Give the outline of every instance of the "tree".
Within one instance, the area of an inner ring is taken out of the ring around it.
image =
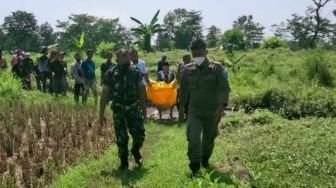
[[[232,53],[235,50],[244,50],[246,46],[246,42],[244,38],[244,33],[238,28],[232,28],[232,29],[225,31],[222,37],[221,41],[224,49],[228,51],[228,53]]]
[[[245,16],[247,15],[242,15],[244,16],[240,16],[235,22],[234,20],[233,26],[234,28],[238,28],[243,32],[247,47],[249,48],[258,47],[260,43],[263,38],[263,33],[264,27],[259,24],[260,23],[255,23],[253,20],[253,16],[251,15]]]
[[[313,13],[313,12],[315,13],[314,17],[316,24],[315,23],[314,33],[310,43],[310,47],[313,48],[315,47],[318,36],[319,33],[321,29],[321,25],[323,24],[323,19],[320,14],[321,14],[321,10],[327,3],[331,1],[332,0],[312,0],[315,6],[316,7],[309,7],[309,9],[308,10]]]
[[[39,49],[38,38],[36,34],[37,28],[37,21],[32,13],[30,13],[23,11],[22,11],[11,12],[13,13],[9,16],[5,17],[3,25],[3,28],[6,36],[6,45],[8,49],[19,48],[30,51],[35,51]]]
[[[3,50],[5,46],[5,40],[6,42],[5,34],[2,28],[0,26],[0,49],[2,49]]]
[[[160,50],[164,50],[166,49],[170,50],[174,48],[173,36],[172,36],[170,32],[168,32],[168,28],[163,28],[163,30],[159,32],[158,33],[156,41],[156,48]]]
[[[209,28],[208,29],[208,33],[206,37],[208,47],[213,48],[218,47],[221,35],[221,29],[213,25]]]
[[[190,44],[193,39],[198,38],[202,38],[202,28],[201,23],[203,18],[200,11],[188,11],[184,9],[179,8],[167,13],[167,14],[164,18],[164,23],[168,33],[172,36],[174,43],[175,47],[181,49],[188,49]]]
[[[142,22],[137,19],[133,17],[130,19],[139,24],[139,27],[130,29],[134,32],[134,34],[140,37],[142,44],[144,50],[148,52],[151,51],[152,51],[151,43],[151,39],[154,34],[159,32],[160,30],[161,32],[160,24],[157,23],[160,10],[158,10],[154,16],[149,24],[143,24]]]
[[[291,15],[293,16],[285,22],[283,22],[279,25],[274,25],[272,26],[275,31],[275,36],[281,37],[287,39],[291,48],[294,49],[303,49],[311,47],[311,42],[314,36],[314,32],[316,27],[316,23],[314,21],[314,16],[310,15],[308,11],[306,16],[302,16],[295,14]],[[334,30],[330,20],[322,17],[320,21],[319,32],[315,43],[320,42],[326,43],[330,42],[330,38]]]
[[[126,28],[119,23],[119,18],[113,19],[107,19],[99,18],[94,25],[94,32],[93,36],[96,42],[96,44],[100,44],[102,42],[110,43],[114,43],[118,49],[119,48],[129,45],[132,42],[130,36],[127,35],[131,34],[127,32]]]
[[[47,46],[51,45],[55,43],[55,35],[54,35],[52,26],[47,22],[46,22],[42,24],[41,24],[38,29],[38,33],[40,37],[42,47],[43,46]]]
[[[119,19],[107,19],[99,18],[86,14],[74,14],[69,16],[69,20],[65,21],[58,21],[57,27],[62,30],[56,34],[59,36],[58,42],[61,48],[71,50],[77,50],[76,43],[72,38],[78,38],[83,31],[85,34],[85,43],[82,49],[95,49],[102,41],[109,43],[115,43],[117,47],[120,47],[131,44],[131,37],[129,31],[119,23]]]

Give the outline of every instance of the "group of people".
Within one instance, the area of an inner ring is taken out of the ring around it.
[[[170,69],[166,54],[158,63],[157,72],[157,80],[169,83],[176,79],[178,80],[178,96],[177,105],[179,112],[179,120],[184,121],[186,117],[187,131],[189,165],[193,176],[198,176],[201,167],[210,168],[209,160],[212,154],[215,139],[218,133],[218,125],[222,115],[228,103],[230,89],[227,73],[221,64],[214,62],[207,57],[206,43],[201,39],[196,39],[191,44],[191,54],[187,53],[183,57],[183,61],[178,67],[176,76]],[[129,168],[128,156],[131,151],[138,166],[142,166],[142,156],[140,151],[145,139],[145,132],[144,121],[147,115],[147,106],[146,85],[151,84],[148,75],[148,69],[144,61],[140,60],[137,50],[120,49],[116,53],[116,64],[112,62],[112,52],[106,53],[106,61],[100,66],[102,91],[100,99],[99,120],[102,126],[106,126],[105,109],[110,100],[113,113],[113,122],[120,161],[119,169],[124,170]],[[40,90],[45,92],[49,90],[57,95],[66,91],[67,66],[64,60],[64,53],[56,52],[47,53],[48,49],[45,48],[41,50],[42,55],[35,66],[28,54],[17,51],[11,61],[13,73],[23,80],[28,77],[28,73],[34,73]],[[74,98],[77,103],[81,96],[84,103],[91,88],[97,106],[98,100],[95,63],[92,59],[94,52],[90,49],[86,53],[86,59],[82,62],[81,53],[76,53],[74,57],[75,61],[71,66],[71,77],[75,80],[74,91]],[[6,67],[7,63],[0,52],[0,68]],[[133,140],[131,149],[128,148],[129,133]],[[28,88],[32,88],[28,83]]]
[[[215,139],[218,133],[218,125],[224,111],[228,104],[230,88],[227,76],[228,75],[223,66],[208,59],[207,54],[206,43],[201,39],[197,39],[192,42],[191,47],[191,55],[187,54],[183,57],[184,62],[179,65],[177,78],[179,79],[179,105],[180,115],[179,119],[183,122],[185,110],[187,110],[187,133],[189,166],[194,177],[199,175],[201,166],[205,168],[210,168],[209,160],[212,154]],[[103,91],[101,96],[99,116],[101,125],[106,126],[105,108],[110,98],[113,101],[111,106],[113,113],[113,122],[120,161],[119,169],[123,170],[128,169],[129,165],[128,158],[130,151],[139,167],[142,165],[142,158],[140,150],[143,144],[145,137],[144,119],[146,118],[146,84],[150,84],[148,81],[148,75],[141,61],[134,59],[135,52],[122,49],[116,53],[116,58],[117,64],[106,72],[102,79],[103,87]],[[158,80],[169,81],[174,78],[169,75],[169,65],[164,56],[158,65]],[[128,142],[129,138],[128,133],[132,136],[133,140],[131,149],[128,148]]]

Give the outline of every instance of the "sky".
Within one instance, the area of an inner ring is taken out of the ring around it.
[[[304,15],[308,6],[313,5],[312,0],[144,0],[140,1],[132,0],[59,0],[55,1],[47,0],[14,0],[8,1],[0,0],[0,23],[3,23],[5,17],[11,14],[11,12],[18,10],[22,10],[33,13],[36,17],[39,23],[48,22],[55,27],[57,20],[66,21],[69,16],[74,13],[85,13],[99,17],[110,18],[120,17],[120,23],[127,27],[133,27],[137,25],[129,19],[131,16],[137,18],[145,23],[149,21],[158,9],[160,9],[159,22],[162,23],[164,17],[168,12],[178,8],[185,8],[188,10],[199,10],[202,12],[204,29],[208,28],[212,25],[216,25],[223,30],[230,29],[234,20],[240,16],[249,14],[253,15],[255,20],[264,26],[266,34],[271,35],[271,25],[280,23],[291,17],[293,13]],[[323,11],[322,15],[336,22],[336,17],[333,17],[332,10],[336,8],[336,2],[332,0]]]

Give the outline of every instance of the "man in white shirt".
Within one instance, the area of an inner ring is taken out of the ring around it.
[[[136,67],[141,73],[144,79],[144,81],[146,84],[150,84],[148,74],[148,68],[147,68],[145,63],[144,61],[139,59],[138,53],[137,51],[133,49],[130,53],[130,58],[132,62],[132,66]]]

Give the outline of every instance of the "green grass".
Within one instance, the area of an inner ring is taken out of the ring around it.
[[[184,125],[173,124],[168,126],[152,122],[146,122],[146,141],[143,148],[144,158],[144,165],[141,169],[134,168],[134,162],[132,162],[130,171],[122,172],[117,170],[119,163],[117,156],[116,146],[114,145],[97,159],[93,158],[86,160],[81,164],[67,170],[57,178],[50,187],[184,187],[305,187],[334,187],[336,183],[336,162],[335,158],[336,144],[336,120],[331,118],[323,119],[310,118],[293,121],[286,120],[268,111],[259,111],[250,115],[235,113],[223,119],[220,125],[220,135],[216,142],[214,153],[210,161],[214,170],[202,171],[203,177],[195,179],[190,179],[189,174],[187,155],[187,144]]]
[[[144,165],[141,169],[136,168],[134,163],[131,158],[131,171],[121,172],[117,170],[119,163],[116,146],[113,146],[98,159],[91,159],[87,160],[80,165],[70,169],[64,174],[56,178],[51,187],[138,187],[192,187],[200,182],[205,185],[214,182],[215,177],[221,178],[221,182],[216,183],[216,185],[237,185],[238,183],[234,182],[228,173],[222,174],[218,172],[212,174],[211,178],[207,179],[202,179],[191,181],[186,154],[187,143],[185,135],[185,130],[184,126],[179,126],[176,124],[166,125],[150,122],[146,124],[146,139],[143,150],[144,158]],[[204,175],[211,173],[203,171]],[[216,156],[217,159],[221,156]]]

